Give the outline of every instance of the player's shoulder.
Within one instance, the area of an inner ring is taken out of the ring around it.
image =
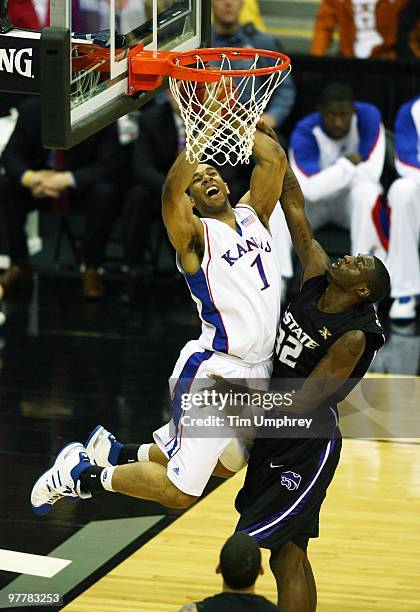
[[[239,201],[234,209],[237,220],[241,227],[246,227],[250,225],[256,221],[259,221],[266,228],[263,217],[259,215],[251,203],[247,199]]]
[[[311,132],[316,127],[322,124],[321,114],[318,112],[314,112],[307,115],[299,121],[297,123],[294,129],[292,134],[295,133],[303,133],[307,132],[307,133]]]
[[[357,118],[360,121],[372,121],[379,122],[382,120],[380,111],[376,106],[370,103],[356,101],[354,105]]]
[[[366,330],[369,330],[374,332],[383,334],[384,332],[382,325],[378,317],[377,313],[373,304],[367,304],[361,309],[360,318],[364,322]]]
[[[350,329],[342,333],[339,338],[338,341],[341,347],[345,347],[351,355],[356,355],[361,353],[365,348],[367,343],[367,339],[365,331],[358,329]],[[337,344],[335,342],[334,346]]]
[[[309,115],[300,120],[296,125],[290,136],[290,147],[292,151],[301,151],[303,150],[306,155],[310,152],[315,153],[317,152],[317,142],[313,131],[318,127],[322,129],[321,117],[320,113],[316,112]]]
[[[373,304],[361,304],[360,306],[350,310],[347,319],[343,321],[343,334],[346,331],[357,330],[361,332],[365,335],[367,345],[376,350],[384,344],[385,340],[385,334]]]
[[[235,205],[234,210],[238,212],[240,211],[242,212],[247,210],[254,213],[255,214],[257,214],[255,209],[252,204],[248,199],[248,198],[244,197],[244,198],[240,200],[236,206]]]
[[[413,118],[418,116],[420,121],[420,95],[413,99],[412,99],[400,106],[397,113],[395,121],[395,130],[398,131],[399,126],[408,122],[413,123]]]
[[[303,311],[309,313],[317,318],[317,313],[316,309],[307,310],[309,304],[313,304],[325,289],[327,285],[326,273],[311,277],[304,282],[303,282],[299,292],[292,297],[285,311],[290,311],[296,315]]]
[[[299,295],[304,296],[309,293],[312,293],[317,291],[321,291],[325,289],[328,283],[326,273],[322,272],[324,273],[313,276],[304,281],[299,291]]]

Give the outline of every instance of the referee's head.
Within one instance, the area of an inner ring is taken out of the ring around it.
[[[233,590],[241,590],[250,589],[254,584],[259,574],[263,575],[263,570],[261,566],[261,555],[259,547],[256,541],[250,536],[240,533],[236,533],[227,540],[221,551],[220,558],[220,562],[216,570],[217,573],[221,573],[224,580],[225,586]]]

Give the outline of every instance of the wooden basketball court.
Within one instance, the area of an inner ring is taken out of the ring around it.
[[[344,440],[342,458],[322,511],[320,538],[310,543],[309,552],[318,586],[318,612],[395,611],[415,612],[420,609],[420,524],[420,444],[415,441],[398,441]],[[223,484],[71,603],[65,608],[74,612],[135,611],[177,611],[185,602],[196,601],[221,589],[220,577],[214,573],[219,550],[234,528],[237,515],[233,507],[233,499],[243,480],[243,473]],[[264,554],[265,575],[259,579],[257,592],[276,602],[274,581],[268,569],[268,555]]]
[[[118,278],[103,303],[87,303],[75,288],[80,273],[53,277],[49,255],[46,275],[40,272],[31,295],[7,302],[7,324],[0,332],[0,471],[2,475],[0,529],[0,609],[18,607],[7,605],[7,594],[55,592],[64,598],[66,610],[81,612],[170,612],[221,590],[221,579],[214,572],[222,545],[235,528],[237,516],[233,503],[246,472],[220,485],[185,513],[173,512],[156,504],[116,495],[96,496],[88,503],[72,504],[64,499],[49,517],[35,517],[28,501],[33,484],[68,440],[84,440],[93,427],[102,422],[124,442],[151,440],[151,433],[167,420],[167,378],[184,343],[198,334],[197,321],[170,263],[169,278],[141,280],[141,299],[129,305],[122,301]],[[387,342],[373,366],[382,378],[373,388],[364,382],[341,408],[344,442],[341,461],[322,510],[320,538],[310,543],[309,554],[318,584],[318,612],[416,612],[420,610],[420,436],[419,419],[420,329],[418,320],[411,327],[387,325]],[[150,100],[156,93],[134,85],[130,51],[140,44],[151,50],[186,52],[211,45],[210,0],[165,3],[150,0],[151,14],[138,15],[120,40],[115,10],[119,2],[109,0],[109,13],[104,17],[110,40],[95,42],[97,33],[83,30],[72,36],[72,0],[50,3],[50,26],[38,32],[12,30],[2,37],[4,66],[13,64],[25,52],[28,57],[16,70],[0,70],[0,91],[41,96],[42,144],[50,149],[68,149]],[[276,602],[274,580],[268,568],[268,553],[264,551],[263,560],[266,574],[257,581],[257,592]],[[396,382],[396,376],[382,377],[382,371],[412,376],[412,389]],[[227,114],[232,116],[235,96],[231,95]],[[56,230],[42,232],[45,242]]]

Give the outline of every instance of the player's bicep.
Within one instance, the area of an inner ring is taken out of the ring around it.
[[[162,215],[164,224],[168,234],[169,240],[179,254],[181,254],[188,250],[191,240],[195,237],[200,237],[200,228],[201,224],[192,211],[192,205],[190,200],[187,195],[183,195],[179,198],[173,198],[170,193],[164,191],[162,198]]]
[[[286,157],[283,158],[275,158],[270,162],[265,161],[257,162],[252,174],[250,184],[250,199],[255,210],[264,224],[268,227],[269,219],[280,196],[282,189],[285,172],[287,165]]]
[[[293,246],[300,260],[303,270],[303,277],[302,284],[311,278],[319,275],[323,273],[328,269],[330,262],[328,256],[319,243],[313,239],[312,229],[307,218],[303,207],[288,200],[288,206],[282,206],[292,240]]]
[[[353,330],[346,333],[337,340],[329,349],[322,365],[325,375],[332,378],[337,379],[340,383],[348,379],[364,352],[366,347],[366,337],[363,331],[359,330]]]
[[[285,152],[279,143],[275,132],[260,122],[254,135],[254,142],[253,153],[256,159],[256,163],[251,176],[250,185],[250,196],[252,204],[260,219],[268,228],[269,219],[282,191],[283,182],[287,167],[287,160]]]
[[[305,409],[310,405],[318,405],[339,390],[345,381],[349,378],[365,349],[366,341],[364,333],[358,330],[353,330],[345,334],[335,342],[311,373],[305,382],[300,397],[300,402]],[[295,400],[299,403],[298,393]]]

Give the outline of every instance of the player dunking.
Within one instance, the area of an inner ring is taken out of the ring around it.
[[[256,439],[252,449],[244,485],[237,497],[235,506],[241,515],[236,530],[257,538],[260,546],[271,550],[270,566],[277,581],[279,604],[288,612],[315,612],[317,599],[316,586],[307,554],[308,539],[318,536],[319,512],[339,460],[341,445],[337,406],[364,375],[378,350],[384,343],[383,332],[372,303],[384,298],[389,290],[389,275],[382,261],[371,255],[346,256],[332,264],[320,245],[312,238],[312,232],[304,211],[304,198],[292,170],[288,167],[283,187],[281,202],[296,251],[303,266],[303,283],[299,294],[291,301],[282,317],[276,346],[273,373],[273,387],[283,379],[295,380],[298,388],[291,409],[295,416],[313,417],[317,422],[322,421],[322,433],[306,438]],[[306,379],[300,389],[299,379]]]
[[[234,210],[229,203],[229,188],[215,169],[209,164],[189,163],[182,151],[170,170],[164,186],[162,204],[163,218],[170,239],[177,252],[178,265],[185,277],[202,322],[202,333],[199,340],[189,342],[181,352],[172,375],[173,420],[154,433],[155,444],[123,447],[110,433],[99,425],[88,438],[87,449],[80,443],[69,444],[59,453],[52,468],[43,474],[34,485],[31,497],[33,510],[40,515],[48,512],[57,500],[66,496],[88,498],[97,490],[115,491],[143,499],[150,499],[171,507],[186,507],[201,494],[213,470],[217,467],[219,475],[230,475],[242,467],[248,457],[239,440],[230,440],[225,430],[222,438],[200,436],[200,430],[185,437],[180,423],[182,394],[188,392],[194,379],[206,377],[206,372],[215,372],[230,378],[268,380],[272,369],[272,354],[280,312],[280,275],[278,259],[268,227],[269,217],[280,195],[287,163],[283,148],[260,129],[255,132],[253,152],[257,161],[251,177],[248,204],[239,203]],[[193,214],[193,206],[199,211],[201,218]]]

